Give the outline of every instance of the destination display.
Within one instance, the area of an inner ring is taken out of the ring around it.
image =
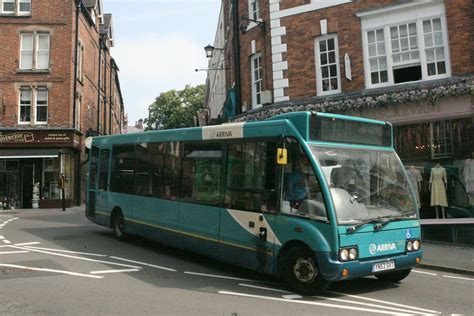
[[[380,124],[365,122],[348,120],[331,117],[327,117],[315,116],[317,117],[312,119],[310,139],[320,141],[367,145],[382,146],[391,146],[391,126],[387,124]]]

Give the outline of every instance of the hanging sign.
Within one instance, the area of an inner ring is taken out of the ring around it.
[[[351,64],[349,56],[346,52],[344,57],[345,67],[345,76],[347,80],[352,81]]]

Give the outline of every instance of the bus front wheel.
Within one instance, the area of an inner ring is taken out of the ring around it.
[[[308,247],[298,246],[291,249],[287,252],[283,261],[282,276],[286,282],[295,292],[306,295],[314,295],[323,292],[329,286],[329,282],[323,278],[323,277],[320,273],[315,255]]]
[[[121,212],[119,211],[113,215],[112,220],[112,225],[113,229],[116,239],[120,240],[124,240],[126,239],[126,235],[124,231],[124,227],[125,223],[124,218]]]
[[[378,274],[375,275],[378,279],[385,282],[394,283],[398,282],[404,279],[410,274],[411,270],[412,269],[407,269],[403,270]]]

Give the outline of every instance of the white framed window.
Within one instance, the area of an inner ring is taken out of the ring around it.
[[[447,35],[447,29],[445,17],[445,9],[443,3],[434,3],[430,5],[422,5],[414,2],[373,13],[364,13],[358,14],[361,18],[363,43],[365,79],[367,88],[373,88],[404,83],[443,78],[451,76]],[[382,20],[385,24],[381,25]]]
[[[32,111],[32,89],[30,88],[21,88],[20,91],[20,95],[19,116],[19,124],[29,124],[31,123]]]
[[[31,13],[31,0],[18,0],[18,14],[23,15],[27,15]]]
[[[35,107],[35,123],[38,124],[46,124],[48,120],[48,90],[44,88],[39,88],[36,90]]]
[[[15,12],[15,0],[0,0],[2,5],[1,9],[1,13],[8,14],[14,14]]]
[[[33,122],[39,125],[43,124],[47,124],[48,120],[48,89],[45,87],[20,87],[19,107],[19,111],[18,122],[20,125],[25,124],[30,124]]]
[[[20,65],[20,69],[33,69],[34,44],[34,35],[32,34],[22,34],[21,37],[21,44]]]
[[[323,95],[332,94],[341,92],[338,45],[337,35],[328,35],[326,36],[320,37],[315,40],[316,62],[317,95]]]
[[[21,33],[20,62],[20,69],[25,70],[48,70],[50,62],[50,33]]]
[[[252,108],[259,108],[262,104],[261,100],[262,86],[262,77],[263,79],[262,73],[263,69],[262,68],[262,58],[260,54],[254,54],[251,58],[251,71],[252,93]]]
[[[446,58],[444,42],[443,37],[443,30],[442,25],[441,18],[433,18],[435,19],[423,20],[423,30],[427,67],[427,72],[428,76],[444,75],[447,71],[446,66]]]
[[[388,81],[387,61],[385,45],[384,30],[382,29],[378,29],[367,32],[368,53],[368,60],[370,67],[370,71],[371,83],[376,84],[383,83]]]
[[[253,20],[259,20],[261,19],[260,12],[260,7],[259,0],[249,0],[249,18]]]
[[[0,0],[1,5],[0,12],[0,13],[5,14],[27,15],[31,14],[31,0]]]

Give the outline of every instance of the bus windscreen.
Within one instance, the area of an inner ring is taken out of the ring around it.
[[[389,147],[392,145],[391,136],[391,128],[389,124],[380,124],[350,120],[328,117],[317,116],[312,118],[310,130],[310,136],[312,140],[319,141],[366,145],[383,146]]]

